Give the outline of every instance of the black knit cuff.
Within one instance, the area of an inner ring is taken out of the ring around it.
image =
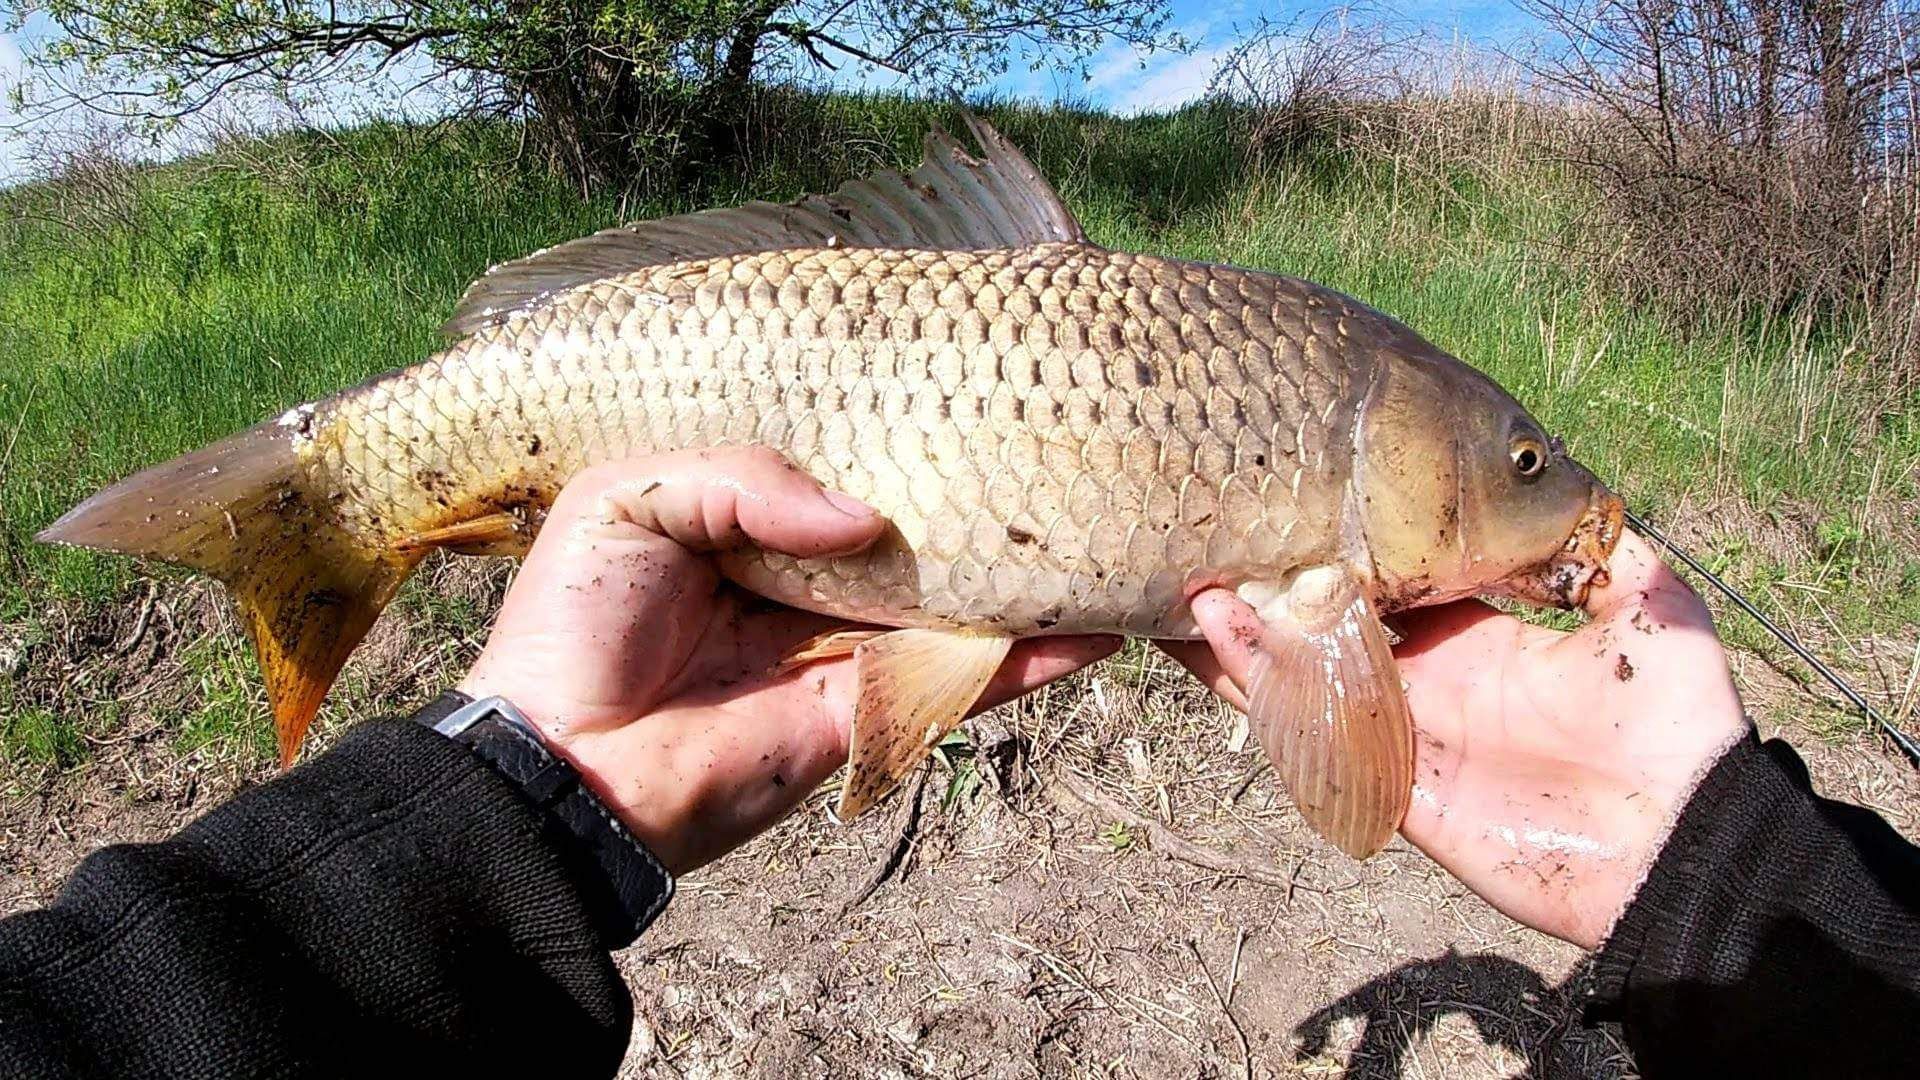
[[[628,946],[657,918],[674,893],[674,880],[655,855],[629,831],[585,783],[570,763],[551,752],[523,720],[513,723],[483,702],[479,720],[452,735],[512,785],[518,796],[543,815],[549,834],[580,891],[602,943],[611,950]],[[414,721],[431,728],[473,702],[473,698],[451,689],[415,713]]]
[[[1592,987],[1584,1013],[1588,1023],[1623,1020],[1627,996],[1644,967],[1685,947],[1681,937],[1716,921],[1706,917],[1712,909],[1739,903],[1744,893],[1743,868],[1759,865],[1792,811],[1787,804],[1809,802],[1804,769],[1792,753],[1774,754],[1750,732],[1719,759],[1695,789],[1644,881],[1592,963]],[[1797,770],[1782,768],[1788,758]]]

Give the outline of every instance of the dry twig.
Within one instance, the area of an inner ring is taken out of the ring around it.
[[[1233,1012],[1224,994],[1211,974],[1197,946],[1191,939],[1185,943],[1198,965],[1223,1013],[1235,1032],[1241,1047],[1244,1074],[1247,1080],[1253,1080],[1254,1075],[1250,1041],[1243,1027]],[[1238,954],[1237,948],[1235,962],[1237,966]]]
[[[1289,900],[1293,891],[1320,892],[1317,888],[1300,885],[1292,876],[1214,851],[1181,837],[1156,820],[1128,809],[1109,797],[1091,790],[1062,772],[1048,784],[1048,794],[1058,805],[1062,800],[1078,803],[1111,819],[1140,830],[1146,834],[1153,849],[1172,858],[1228,876],[1242,878],[1288,891]]]
[[[839,911],[842,916],[850,913],[862,904],[903,866],[918,840],[918,825],[922,810],[923,795],[933,768],[933,762],[930,758],[921,769],[914,789],[903,812],[903,822],[897,837],[886,858],[864,885],[843,903]]]

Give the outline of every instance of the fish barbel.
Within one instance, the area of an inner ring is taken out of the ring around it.
[[[761,443],[887,516],[892,526],[868,552],[807,560],[744,549],[722,557],[722,570],[741,586],[785,604],[898,630],[819,643],[800,658],[854,652],[862,690],[840,816],[849,819],[891,789],[965,713],[1016,637],[1103,631],[1162,639],[1198,637],[1186,599],[1205,585],[1234,586],[1260,613],[1269,641],[1248,693],[1253,724],[1306,819],[1345,850],[1362,858],[1386,843],[1404,815],[1413,782],[1411,725],[1380,614],[1485,592],[1568,606],[1579,602],[1619,538],[1621,504],[1492,381],[1356,299],[1292,277],[1096,247],[1021,153],[984,123],[968,118],[984,158],[937,131],[915,173],[885,173],[785,205],[756,203],[607,230],[501,266],[474,283],[447,327],[455,341],[442,353],[141,473],[93,497],[46,530],[41,538],[167,559],[225,580],[245,615],[270,690],[284,760],[290,760],[339,669],[403,579],[430,549],[520,554],[567,479],[597,462],[690,447]]]

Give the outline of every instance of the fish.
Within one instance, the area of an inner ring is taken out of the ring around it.
[[[869,551],[807,560],[745,547],[718,557],[725,577],[766,599],[873,627],[812,642],[791,661],[853,655],[860,689],[838,816],[848,822],[891,791],[964,716],[1016,638],[1105,632],[1170,641],[1199,638],[1189,599],[1205,587],[1232,587],[1258,611],[1267,638],[1247,692],[1250,721],[1303,818],[1338,848],[1363,859],[1392,839],[1412,797],[1413,729],[1382,616],[1474,594],[1574,607],[1604,574],[1621,526],[1622,503],[1491,378],[1354,297],[1284,274],[1110,249],[1092,242],[1058,194],[1011,141],[969,112],[971,147],[935,128],[913,172],[885,171],[785,203],[758,202],[612,227],[491,268],[465,291],[436,354],[134,475],[86,500],[41,532],[40,539],[174,562],[224,581],[241,611],[269,692],[283,765],[292,762],[337,673],[405,578],[429,552],[523,555],[561,486],[594,463],[687,448],[762,444],[887,517],[887,530]]]

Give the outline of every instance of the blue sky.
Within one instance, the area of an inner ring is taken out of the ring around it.
[[[1112,45],[1092,60],[1085,80],[1076,72],[1014,70],[1002,79],[998,88],[1014,95],[1044,99],[1077,98],[1124,113],[1173,108],[1205,92],[1217,64],[1239,35],[1264,15],[1280,21],[1302,12],[1318,12],[1336,4],[1280,3],[1273,0],[1174,0],[1170,25],[1195,45],[1191,52],[1142,55],[1124,46]],[[1506,43],[1529,32],[1532,21],[1509,0],[1413,0],[1382,6],[1442,37],[1457,37],[1465,44],[1488,46]]]
[[[1077,72],[1016,67],[991,88],[1005,94],[1044,100],[1071,98],[1128,113],[1173,108],[1204,93],[1218,61],[1237,35],[1264,13],[1281,20],[1297,12],[1320,10],[1330,5],[1273,0],[1172,0],[1170,25],[1194,44],[1191,52],[1142,54],[1122,45],[1110,46],[1091,59],[1085,79]],[[1390,6],[1403,17],[1420,23],[1442,39],[1457,39],[1466,46],[1500,45],[1526,36],[1532,25],[1510,0],[1414,0]],[[356,83],[316,110],[316,119],[339,119],[368,112],[430,112],[435,106],[431,98],[405,89],[424,72],[418,65],[406,65],[379,84]],[[22,47],[56,32],[42,15],[34,15],[17,33],[0,35],[0,99],[20,75]],[[0,138],[0,182],[21,177],[27,151],[20,138]],[[52,126],[75,123],[72,116],[38,124],[23,124],[10,111],[10,103],[0,100],[0,130],[19,128],[28,140]],[[888,72],[861,72],[848,68],[832,80],[844,84],[889,85],[899,81]],[[245,119],[260,106],[236,106],[236,116]]]

